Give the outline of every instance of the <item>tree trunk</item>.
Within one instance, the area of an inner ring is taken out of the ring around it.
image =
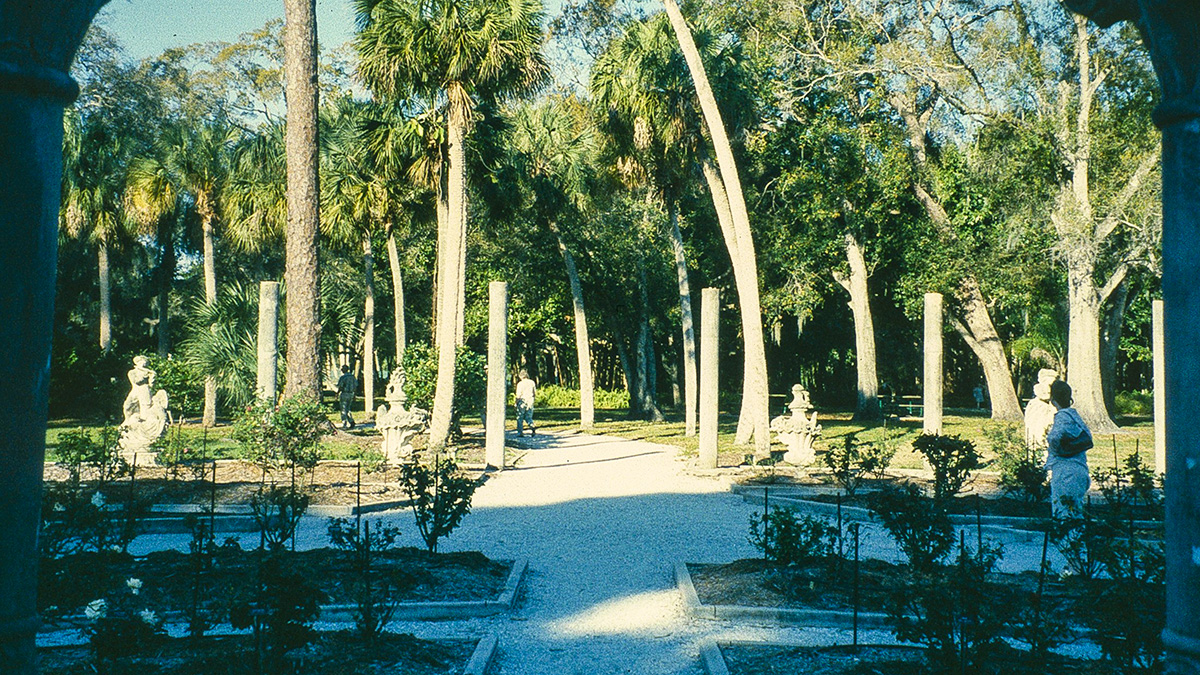
[[[394,316],[395,348],[396,367],[401,367],[403,363],[403,357],[407,342],[405,308],[404,288],[401,267],[394,233],[389,231],[387,246],[390,267],[393,284]]]
[[[444,449],[448,440],[455,398],[455,365],[458,303],[462,293],[462,286],[459,274],[460,249],[465,229],[462,217],[465,212],[462,203],[464,199],[465,157],[463,145],[468,112],[459,104],[451,104],[448,119],[447,208],[446,251],[440,289],[441,300],[437,336],[438,369],[433,408],[430,425],[429,447],[436,451]]]
[[[368,233],[363,239],[365,292],[364,303],[363,362],[363,387],[365,416],[367,421],[373,420],[374,408],[375,362],[375,297],[374,274],[374,256],[371,238]]]
[[[705,122],[711,136],[722,181],[730,207],[734,229],[737,237],[740,261],[735,264],[735,271],[740,270],[742,279],[737,282],[748,372],[751,377],[748,387],[750,393],[756,455],[766,457],[770,447],[767,373],[756,260],[750,224],[736,163],[723,121],[701,59],[690,30],[675,0],[662,0],[691,74]]]
[[[158,222],[157,240],[160,250],[159,273],[158,323],[157,321],[158,353],[159,358],[168,358],[171,349],[169,314],[170,294],[176,267],[176,258],[173,240],[173,216],[162,216]]]
[[[1119,355],[1124,320],[1129,304],[1136,295],[1136,291],[1132,290],[1127,280],[1122,280],[1111,296],[1108,303],[1109,310],[1105,318],[1101,339],[1101,347],[1100,362],[1104,400],[1108,411],[1116,412],[1115,396],[1118,384],[1116,368]]]
[[[672,246],[675,258],[681,316],[681,327],[683,342],[683,367],[685,422],[685,436],[692,436],[696,435],[698,388],[697,352],[696,348],[693,315],[687,264],[679,223],[677,205],[672,200],[668,207],[669,221]]]
[[[615,344],[629,402],[629,417],[636,417],[639,412],[640,399],[638,395],[638,377],[628,353],[623,335],[619,332],[614,332]]]
[[[319,401],[321,391],[320,364],[320,305],[317,237],[319,222],[318,145],[317,37],[314,0],[285,0],[286,27],[284,37],[287,114],[285,138],[287,171],[286,282],[286,337],[287,341],[286,396],[303,395]]]
[[[112,340],[111,331],[112,316],[111,307],[111,280],[107,238],[102,234],[98,239],[97,244],[99,295],[99,345],[105,354],[110,353]]]
[[[701,162],[702,171],[712,195],[719,225],[730,257],[739,299],[739,309],[743,309],[742,298],[742,285],[746,282],[741,263],[741,248],[733,224],[733,218],[724,186],[716,169],[706,157]],[[751,364],[745,355],[750,352],[744,348],[741,404],[735,434],[735,444],[742,445],[748,443],[755,430],[753,419],[753,404]],[[743,315],[743,327],[746,322]]]
[[[466,264],[467,234],[468,223],[467,214],[467,206],[465,196],[465,185],[463,186],[464,194],[461,206],[461,236],[458,243],[457,270],[457,277],[458,287],[455,299],[455,343],[459,348],[465,344],[465,286]],[[463,170],[465,174],[465,159]]]
[[[205,289],[205,301],[210,307],[216,303],[217,297],[213,217],[212,213],[206,213],[203,218],[202,230],[203,242],[203,269]],[[215,426],[217,415],[217,387],[215,378],[210,375],[204,378],[204,405],[202,421],[203,426],[210,427]]]
[[[1100,300],[1091,277],[1091,268],[1084,270],[1073,266],[1068,268],[1069,327],[1068,336],[1067,382],[1071,385],[1075,408],[1093,433],[1111,433],[1118,430],[1105,405],[1100,368]]]
[[[1008,361],[1003,345],[990,318],[982,294],[974,277],[966,276],[955,290],[956,310],[963,317],[951,316],[951,324],[972,350],[981,364],[987,384],[992,408],[991,418],[996,420],[1023,421],[1023,412],[1014,386]]]
[[[649,320],[649,301],[644,259],[639,255],[637,260],[640,315],[638,336],[636,346],[636,374],[638,379],[639,411],[653,422],[660,422],[664,419],[656,401],[656,374],[653,361],[653,348]]]
[[[855,356],[858,389],[857,402],[854,418],[858,420],[874,420],[879,418],[881,412],[878,399],[878,382],[876,362],[876,348],[873,321],[869,300],[868,275],[862,250],[853,234],[845,233],[845,249],[851,275],[847,278],[837,272],[834,273],[835,279],[849,294],[855,329]]]
[[[583,294],[575,262],[556,225],[552,224],[551,228],[555,235],[565,266],[573,302],[575,337],[579,370],[579,378],[581,405],[580,410],[580,429],[588,430],[594,426],[594,385],[589,336]]]

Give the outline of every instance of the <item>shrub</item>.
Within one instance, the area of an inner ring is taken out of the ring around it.
[[[127,463],[120,458],[118,446],[119,434],[116,428],[105,425],[97,436],[82,428],[66,431],[59,437],[55,453],[59,464],[69,472],[69,482],[76,484],[80,482],[84,468],[89,468],[94,470],[100,483],[103,484],[127,473],[129,468]]]
[[[959,492],[969,477],[971,471],[979,467],[979,455],[970,441],[951,435],[923,434],[914,441],[913,447],[924,455],[934,472],[934,499],[940,502],[951,498]]]
[[[556,408],[578,408],[581,404],[581,395],[579,389],[565,387],[553,384],[548,384],[537,387],[535,407]],[[594,389],[593,394],[594,406],[599,409],[623,409],[628,407],[629,401],[628,392],[623,390],[614,390]],[[512,400],[512,395],[510,391],[510,405]]]
[[[1115,397],[1115,411],[1118,415],[1145,416],[1153,414],[1153,392],[1146,390],[1126,392],[1116,392]]]
[[[319,456],[321,435],[329,423],[326,415],[317,402],[303,395],[298,395],[284,400],[277,405],[267,401],[257,400],[236,417],[233,433],[238,441],[247,460],[266,471],[286,466],[291,469],[315,467]]]
[[[895,448],[888,449],[877,445],[857,443],[856,434],[851,433],[843,437],[842,446],[832,445],[822,453],[823,462],[831,471],[835,479],[848,495],[853,496],[868,474],[878,474],[884,471],[895,452]]]
[[[1110,469],[1103,468],[1095,470],[1092,475],[1098,488],[1108,504],[1118,510],[1136,506],[1157,506],[1161,504],[1161,498],[1157,490],[1158,482],[1152,468],[1142,462],[1140,455],[1136,452],[1131,454],[1120,464]]]
[[[256,525],[260,532],[262,544],[270,551],[282,550],[288,540],[294,538],[295,531],[309,504],[309,496],[302,493],[293,486],[281,487],[262,489],[251,498],[251,508]]]
[[[140,594],[142,583],[141,579],[130,578],[116,595],[109,598],[100,598],[90,602],[85,610],[85,617],[88,621],[85,631],[97,659],[102,662],[134,654],[147,648],[163,637],[162,619],[143,602]]]
[[[800,516],[791,509],[774,507],[765,518],[759,513],[751,514],[749,542],[763,553],[764,558],[786,566],[801,565],[833,554],[837,530],[825,520],[807,515]]]
[[[396,603],[391,596],[391,585],[372,567],[379,555],[393,546],[400,533],[398,528],[379,526],[372,531],[370,520],[354,523],[345,519],[330,519],[328,526],[329,539],[335,547],[347,553],[351,561],[350,572],[347,585],[355,605],[355,625],[360,635],[366,642],[371,642],[379,636],[395,611]]]
[[[984,432],[997,456],[996,462],[1000,471],[999,484],[1006,494],[1030,504],[1045,501],[1050,496],[1046,470],[1039,452],[1029,448],[1019,427],[1014,425],[1004,425],[997,427],[985,427]]]
[[[183,360],[148,355],[150,369],[154,370],[156,374],[154,388],[167,391],[170,408],[178,412],[181,418],[201,415],[204,401],[203,377]]]
[[[401,486],[410,498],[419,531],[429,551],[436,552],[438,541],[452,532],[470,510],[472,497],[477,485],[475,481],[460,472],[453,461],[435,456],[432,467],[418,461],[407,462],[400,467]]]
[[[929,570],[949,552],[954,538],[954,530],[942,503],[923,496],[916,485],[906,484],[900,487],[890,486],[869,496],[869,507],[905,555],[913,568],[919,570]]]
[[[406,379],[404,389],[409,405],[432,411],[437,378],[437,351],[423,344],[414,344],[407,347],[404,354],[404,368]],[[460,347],[456,354],[454,417],[456,421],[463,411],[476,412],[483,410],[486,396],[486,358],[465,347]]]
[[[283,655],[290,650],[305,645],[312,637],[311,622],[319,615],[319,605],[326,598],[308,576],[292,566],[288,555],[280,550],[259,553],[256,583],[250,594],[235,601],[230,609],[230,625],[236,629],[250,628],[254,631],[258,673],[285,672]]]

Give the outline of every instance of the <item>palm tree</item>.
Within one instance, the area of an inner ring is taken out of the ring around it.
[[[130,185],[139,208],[148,218],[157,220],[168,216],[177,206],[174,202],[180,201],[199,218],[203,240],[203,270],[206,302],[211,305],[218,299],[215,265],[215,237],[220,208],[219,200],[230,172],[232,149],[239,133],[235,128],[218,121],[204,125],[195,131],[181,124],[169,127],[155,143],[154,154],[139,158],[130,169]],[[216,382],[211,375],[206,375],[203,425],[212,427],[216,422]]]
[[[662,0],[692,78],[704,121],[714,148],[722,186],[724,190],[736,245],[730,249],[741,308],[749,396],[743,396],[743,413],[749,412],[757,454],[766,454],[770,446],[767,372],[761,315],[756,257],[750,223],[736,162],[723,120],[702,59],[690,29],[675,0]],[[749,430],[739,422],[738,443],[749,441]]]
[[[127,217],[122,203],[123,169],[119,162],[124,150],[123,140],[94,118],[85,121],[74,109],[68,109],[64,117],[63,172],[62,203],[60,214],[61,229],[65,235],[76,239],[86,237],[95,243],[98,263],[99,305],[99,345],[105,353],[110,351],[112,343],[111,289],[109,252],[119,236],[128,229]]]
[[[318,400],[321,392],[320,369],[320,278],[318,269],[319,183],[317,56],[317,37],[314,0],[285,0],[284,65],[286,85],[287,117],[285,136],[287,182],[286,269],[286,338],[288,347],[285,388],[285,396],[303,394]]]
[[[466,217],[464,139],[478,99],[519,95],[532,91],[546,79],[547,67],[541,52],[543,11],[540,0],[355,0],[359,29],[356,46],[360,57],[359,74],[378,96],[397,102],[417,95],[431,100],[443,96],[447,105],[446,179],[446,223],[439,233],[440,278],[438,292],[441,298],[437,328],[438,376],[430,429],[430,447],[437,449],[444,447],[449,434],[454,397],[455,350],[458,339],[457,320],[463,304],[463,281],[461,267],[464,256]]]

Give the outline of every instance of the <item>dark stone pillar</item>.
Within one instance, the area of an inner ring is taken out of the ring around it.
[[[1162,101],[1153,119],[1162,131],[1163,269],[1165,379],[1167,614],[1163,638],[1167,653],[1166,673],[1200,675],[1200,426],[1195,421],[1200,418],[1200,333],[1195,326],[1200,317],[1200,181],[1200,29],[1200,3],[1195,0],[1066,0],[1066,5],[1105,26],[1125,19],[1137,23],[1148,47],[1162,88]]]
[[[63,130],[62,111],[77,95],[77,88],[66,72],[84,33],[102,0],[56,1],[0,0],[0,305],[0,583],[0,670],[17,675],[37,673],[34,642],[38,621],[36,613],[36,573],[52,327]]]

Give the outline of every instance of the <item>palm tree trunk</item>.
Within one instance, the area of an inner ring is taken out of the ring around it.
[[[858,389],[857,404],[854,416],[855,420],[874,420],[879,418],[881,412],[878,400],[878,383],[876,357],[876,345],[869,299],[868,275],[862,250],[853,234],[845,233],[845,249],[850,271],[848,279],[835,271],[835,280],[848,292],[855,326],[855,356]]]
[[[112,340],[111,331],[112,316],[111,307],[111,278],[107,238],[102,234],[97,241],[98,275],[100,303],[99,312],[99,344],[104,353],[110,352]]]
[[[394,316],[395,348],[396,366],[402,366],[404,352],[407,342],[405,308],[404,287],[400,262],[394,232],[389,232],[387,243],[389,262],[393,284]]]
[[[676,203],[672,200],[668,206],[672,246],[675,258],[681,316],[681,327],[683,343],[685,430],[686,437],[696,435],[698,390],[697,373],[697,357],[690,290],[686,257],[679,225],[678,210]]]
[[[638,381],[639,410],[652,421],[660,423],[664,419],[656,399],[656,374],[654,366],[653,348],[649,320],[649,303],[646,272],[643,258],[640,254],[637,259],[640,313],[639,329],[636,347],[636,373]]]
[[[457,272],[458,290],[455,299],[456,304],[455,317],[455,343],[458,348],[465,344],[465,285],[466,263],[467,233],[468,220],[464,185],[464,195],[461,206],[461,236],[458,243],[458,268]]]
[[[432,299],[430,335],[435,347],[439,333],[442,306],[444,302],[447,249],[449,238],[448,230],[449,224],[448,188],[447,165],[439,165],[438,170],[438,177],[435,188],[435,210],[437,222],[438,239],[437,244],[437,262],[433,287],[431,295]]]
[[[744,281],[738,283],[748,373],[751,377],[749,385],[756,455],[764,457],[769,454],[770,438],[768,429],[769,411],[767,372],[758,283],[757,267],[750,224],[736,163],[719,108],[708,80],[704,66],[690,30],[675,0],[663,0],[665,8],[683,53],[693,80],[701,109],[712,140],[721,177],[729,202],[740,255],[740,266]]]
[[[318,146],[317,38],[314,0],[285,0],[286,28],[284,38],[287,113],[285,139],[287,174],[287,208],[285,281],[286,285],[286,335],[288,351],[286,361],[286,395],[305,395],[319,401],[321,391],[319,278],[317,241],[319,221]]]
[[[455,396],[455,367],[458,300],[462,292],[462,284],[458,278],[460,250],[465,228],[461,218],[465,213],[462,203],[465,197],[465,164],[464,141],[467,112],[460,104],[451,103],[448,124],[448,186],[446,254],[440,291],[442,298],[437,335],[438,370],[429,435],[429,447],[437,452],[445,448],[449,435]]]
[[[169,356],[171,347],[169,317],[170,292],[173,282],[176,264],[176,258],[173,240],[173,215],[167,215],[160,218],[158,222],[157,240],[160,249],[159,276],[158,320],[157,324],[158,344],[158,356],[165,359]]]
[[[203,239],[203,267],[206,303],[211,306],[216,302],[217,294],[215,268],[215,253],[213,219],[212,214],[205,214],[202,227]],[[217,388],[215,378],[207,375],[204,379],[204,405],[202,422],[203,426],[210,427],[215,426],[217,414]]]
[[[555,235],[560,252],[562,256],[568,279],[573,302],[575,337],[579,370],[579,379],[581,406],[580,411],[580,425],[583,430],[591,429],[594,424],[594,385],[589,336],[583,294],[574,258],[565,243],[556,225],[552,223],[551,228]]]
[[[363,365],[363,379],[364,407],[366,420],[370,421],[374,415],[375,355],[375,299],[374,276],[374,258],[371,238],[368,233],[363,240],[365,287],[364,310]]]

